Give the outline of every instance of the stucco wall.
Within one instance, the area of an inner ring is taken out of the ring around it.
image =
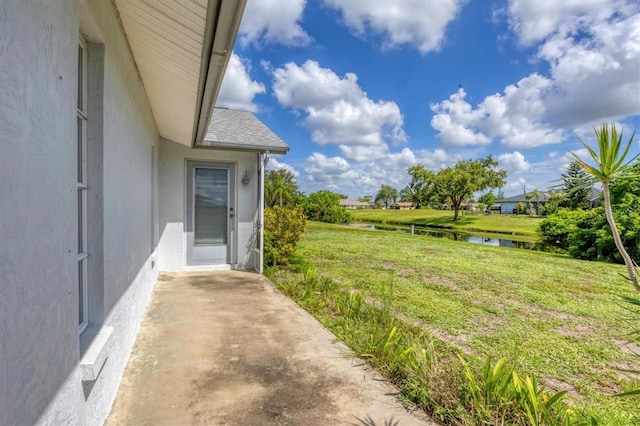
[[[153,217],[152,176],[152,147],[159,139],[148,101],[110,1],[94,0],[85,2],[76,0],[37,1],[3,0],[0,4],[0,184],[0,293],[0,424],[101,424],[109,412],[157,274],[151,267]],[[90,80],[90,91],[96,93],[102,85],[102,108],[90,108],[90,125],[101,124],[89,131],[89,252],[90,285],[99,282],[102,288],[92,294],[91,304],[103,307],[104,312],[90,313],[90,319],[115,328],[107,346],[108,359],[98,379],[93,382],[82,382],[79,366],[80,350],[78,331],[76,151],[76,93],[78,36],[81,22],[89,42],[104,46],[102,57],[103,79],[98,85]]]
[[[517,204],[519,203],[504,202],[502,203],[501,204],[501,214],[513,214],[514,210],[518,209],[517,208]],[[525,204],[526,206],[526,203],[522,203]]]
[[[237,269],[254,269],[254,256],[257,203],[258,182],[257,169],[257,154],[249,152],[200,149],[194,149],[163,139],[160,143],[159,170],[159,189],[160,239],[158,246],[158,258],[160,271],[176,271],[188,269],[186,265],[186,254],[185,221],[187,197],[186,190],[186,160],[206,160],[236,163],[236,182],[235,189],[237,228],[236,233]],[[246,170],[251,183],[244,185],[240,181]]]

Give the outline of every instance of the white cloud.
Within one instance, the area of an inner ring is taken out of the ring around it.
[[[357,0],[324,0],[325,4],[340,11],[347,26],[358,36],[364,36],[369,33],[382,36],[382,48],[391,48],[406,44],[414,46],[423,54],[431,51],[438,50],[442,43],[447,25],[454,19],[465,1],[461,0],[405,0],[383,1]]]
[[[533,60],[546,62],[549,66],[549,76],[534,73],[505,88],[503,92],[488,96],[476,106],[467,103],[463,89],[431,107],[435,113],[431,123],[445,144],[462,146],[481,145],[497,139],[505,146],[513,148],[528,148],[563,142],[573,129],[612,119],[630,117],[640,113],[640,12],[630,1],[610,1],[604,4],[599,0],[586,0],[579,2],[567,2],[528,0],[511,0],[509,8],[511,26],[524,43],[540,42]]]
[[[387,141],[397,145],[406,142],[407,138],[403,130],[403,117],[396,103],[389,101],[374,101],[359,87],[356,74],[348,73],[342,78],[327,68],[322,68],[316,61],[307,61],[301,66],[291,62],[273,71],[274,79],[273,89],[278,101],[282,106],[289,107],[297,111],[303,111],[306,115],[303,121],[304,126],[311,132],[312,140],[321,145],[338,145],[344,156],[361,162],[379,158],[388,151]]]
[[[496,137],[506,146],[519,148],[539,146],[545,144],[562,142],[564,133],[551,127],[544,119],[545,109],[542,99],[549,84],[549,80],[535,73],[514,85],[507,86],[503,94],[496,94],[486,97],[484,101],[474,109],[472,105],[464,100],[466,93],[460,88],[457,93],[450,96],[449,100],[445,100],[431,107],[435,113],[431,122],[432,127],[440,132],[438,136],[445,145],[460,146],[488,145]]]
[[[523,154],[522,155],[519,151],[515,151],[511,153],[505,153],[498,155],[497,159],[500,165],[500,167],[504,168],[507,172],[526,172],[530,170],[531,166],[529,162],[527,162]]]
[[[564,141],[573,129],[608,120],[640,114],[640,15],[637,5],[633,0],[592,0],[570,1],[542,0],[510,0],[508,8],[510,26],[524,44],[538,44],[534,60],[549,64],[548,76],[534,73],[505,88],[504,92],[488,96],[476,106],[467,103],[463,89],[431,107],[435,113],[430,125],[440,132],[438,136],[446,145],[483,145],[496,139],[509,148],[530,148]]]
[[[278,158],[271,157],[267,165],[267,169],[272,170],[279,170],[283,169],[291,173],[294,178],[298,178],[301,174],[292,166],[284,162],[278,161]]]
[[[506,184],[503,189],[506,197],[512,196],[516,194],[522,194],[523,192],[527,192],[534,189],[534,187],[528,184],[527,185],[527,181],[523,176],[518,178],[509,180],[508,179]]]
[[[422,164],[429,169],[437,170],[445,166],[451,165],[462,158],[459,154],[451,154],[439,148],[433,151],[425,150],[419,150],[415,152],[406,147],[398,152],[391,152],[381,158],[374,161],[364,162],[350,161],[342,157],[330,157],[316,152],[309,156],[306,161],[304,181],[299,182],[303,192],[308,194],[317,190],[326,189],[345,194],[354,199],[367,194],[374,195],[384,183],[400,190],[408,184],[409,178],[407,172],[408,168],[417,164]]]
[[[385,144],[380,144],[372,146],[354,145],[343,145],[345,144],[339,146],[340,150],[345,157],[360,162],[364,162],[383,158],[389,154],[389,147]]]
[[[607,119],[640,114],[640,12],[633,16],[623,19],[604,21],[584,30],[590,33],[590,38],[580,38],[576,35],[570,36],[558,34],[552,37],[540,47],[538,57],[549,63],[555,89],[546,100],[548,107],[547,116],[556,118],[557,125],[572,126],[601,121]]]
[[[248,0],[239,32],[241,44],[245,45],[253,43],[257,44],[274,43],[292,46],[303,46],[311,42],[311,38],[301,26],[302,17],[305,6],[307,0]]]
[[[450,146],[462,146],[485,145],[492,141],[485,135],[473,129],[483,117],[483,111],[478,109],[474,110],[471,105],[464,100],[466,93],[461,87],[457,93],[450,96],[449,100],[445,100],[437,104],[431,105],[432,111],[436,113],[431,120],[431,124],[433,128],[439,131],[438,136],[443,143]]]
[[[314,152],[307,158],[305,170],[306,174],[306,185],[303,185],[303,192],[314,192],[321,189],[327,189],[336,192],[344,193],[345,189],[352,188],[360,176],[343,157],[328,157],[322,153]]]
[[[565,1],[551,0],[509,0],[508,10],[510,26],[524,44],[531,44],[542,40],[554,33],[575,33],[579,27],[589,27],[606,19],[615,13],[630,14],[637,6],[633,7],[633,0],[569,0]]]
[[[249,74],[249,63],[244,60],[234,53],[232,53],[220,90],[217,101],[217,106],[249,111],[253,112],[257,112],[257,107],[253,102],[254,97],[258,94],[265,93],[265,88],[263,84],[252,80]]]

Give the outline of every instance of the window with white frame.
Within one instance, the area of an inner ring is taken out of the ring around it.
[[[87,49],[85,41],[81,38],[79,42],[78,51],[77,110],[77,195],[78,245],[77,267],[78,271],[78,285],[79,329],[81,333],[88,325],[88,314],[87,265],[88,261],[87,238],[87,197],[88,193],[87,178]]]

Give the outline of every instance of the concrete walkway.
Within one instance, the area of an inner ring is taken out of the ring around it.
[[[232,271],[162,274],[157,284],[130,359],[107,425],[176,425],[199,424],[224,425],[430,425],[425,416],[405,409],[397,399],[397,390],[359,360],[352,357],[343,346],[333,343],[335,337],[297,305],[277,291],[267,279],[257,274]]]

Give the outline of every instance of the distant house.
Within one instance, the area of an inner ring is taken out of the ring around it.
[[[517,214],[517,209],[518,203],[523,203],[526,207],[528,203],[532,203],[531,208],[534,208],[540,205],[544,205],[548,200],[548,196],[541,192],[539,196],[535,196],[533,192],[521,194],[515,196],[501,199],[496,202],[500,204],[500,214]],[[530,196],[531,198],[527,200],[527,196]]]
[[[600,189],[596,188],[592,188],[590,193],[589,196],[589,202],[588,209],[590,209],[598,207],[602,202],[602,192]]]
[[[531,208],[535,208],[539,205],[542,206],[549,200],[549,196],[547,194],[551,192],[551,190],[545,192],[540,191],[540,195],[536,197],[533,192],[518,195],[498,200],[491,208],[491,210],[497,210],[497,206],[500,206],[500,214],[517,214],[517,206],[521,201],[527,208],[527,203],[531,203]],[[597,188],[592,188],[589,194],[588,210],[599,206],[602,201],[602,191]],[[527,195],[532,195],[531,199],[527,200]]]
[[[392,208],[399,210],[410,210],[415,208],[413,202],[397,202],[392,205]]]
[[[338,201],[340,206],[345,208],[346,209],[364,209],[371,208],[370,203],[366,202],[357,201],[357,200],[342,199]]]

